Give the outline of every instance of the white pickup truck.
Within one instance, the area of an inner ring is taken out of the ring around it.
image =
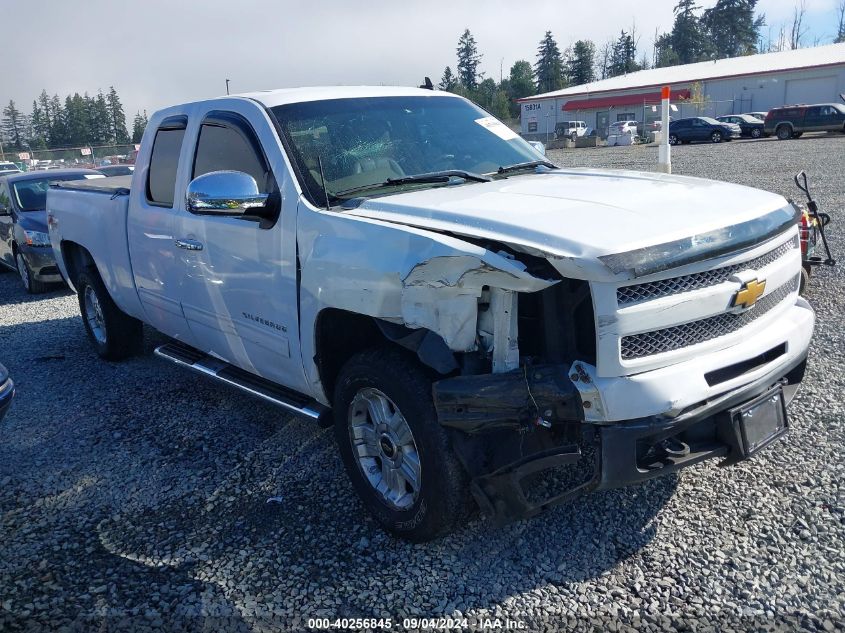
[[[688,177],[633,172],[558,168],[504,125],[462,97],[420,89],[349,87],[279,90],[214,99],[168,108],[151,117],[132,176],[54,184],[47,197],[50,238],[61,273],[78,294],[85,329],[100,356],[113,361],[139,352],[144,323],[174,339],[155,350],[161,357],[335,428],[337,444],[354,487],[366,507],[387,530],[410,540],[427,540],[456,527],[475,502],[498,523],[524,517],[588,491],[638,482],[714,457],[726,465],[746,458],[787,431],[786,405],[803,377],[815,313],[798,294],[801,265],[796,209],[782,197],[754,189]]]

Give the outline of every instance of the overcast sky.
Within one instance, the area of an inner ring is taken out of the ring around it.
[[[628,0],[595,0],[591,2],[567,2],[560,0],[485,1],[427,0],[423,2],[314,0],[132,0],[4,0],[3,5],[3,79],[0,83],[0,105],[12,99],[28,114],[32,101],[44,87],[50,95],[105,91],[113,84],[123,101],[129,125],[137,109],[151,112],[163,106],[225,94],[225,78],[230,78],[232,92],[318,84],[379,84],[418,85],[427,74],[437,83],[446,64],[455,68],[455,45],[464,28],[472,30],[483,56],[481,70],[498,81],[501,63],[505,76],[515,59],[535,60],[536,48],[545,30],[551,29],[562,49],[583,37],[600,44],[636,23],[641,49],[651,55],[654,31],[671,29],[673,0],[633,3]],[[837,0],[807,0],[808,45],[817,37],[832,41]],[[795,0],[760,0],[759,6],[775,34],[782,23],[790,21]],[[702,6],[712,6],[716,0],[701,0]]]

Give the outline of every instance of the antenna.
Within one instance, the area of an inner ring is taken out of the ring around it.
[[[320,177],[321,177],[321,184],[325,197],[325,206],[326,210],[330,210],[330,205],[326,184],[321,156],[318,153],[317,159]]]

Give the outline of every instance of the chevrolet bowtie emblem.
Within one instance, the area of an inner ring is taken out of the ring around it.
[[[732,302],[732,307],[740,307],[744,309],[748,309],[752,307],[763,294],[766,286],[766,281],[754,279],[743,283],[740,289],[734,296]]]

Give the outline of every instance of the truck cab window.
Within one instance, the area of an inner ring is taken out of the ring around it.
[[[185,132],[185,125],[180,127],[162,127],[157,130],[152,151],[149,168],[147,186],[147,195],[148,201],[156,205],[173,207],[176,176],[182,144]]]
[[[214,171],[229,170],[238,171],[248,174],[254,178],[260,190],[266,193],[272,191],[273,186],[269,168],[254,133],[245,122],[231,116],[232,124],[224,124],[214,119],[205,121],[201,127],[194,162],[192,178]]]

